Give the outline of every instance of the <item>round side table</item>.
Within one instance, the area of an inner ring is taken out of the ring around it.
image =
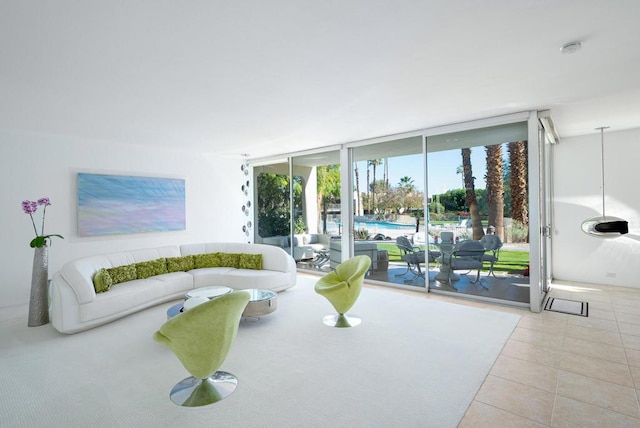
[[[247,289],[242,291],[244,291],[250,294],[250,299],[241,317],[251,317],[255,318],[272,313],[277,307],[277,293],[266,289]]]

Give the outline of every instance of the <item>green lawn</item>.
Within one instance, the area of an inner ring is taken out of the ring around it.
[[[525,251],[517,251],[501,250],[499,253],[499,260],[494,266],[494,271],[513,274],[521,274],[529,263],[529,253]],[[378,249],[382,249],[387,250],[390,262],[397,262],[402,261],[400,251],[394,243],[377,243]],[[489,266],[487,262],[487,268]]]

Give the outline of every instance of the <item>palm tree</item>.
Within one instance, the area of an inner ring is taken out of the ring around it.
[[[524,225],[528,224],[527,184],[527,159],[525,150],[526,142],[522,141],[508,143],[508,148],[510,165],[511,197],[511,208],[513,220],[518,222]]]
[[[463,172],[464,170],[463,165],[459,165],[456,169],[456,173],[457,175],[460,174],[462,178],[462,188],[464,188],[464,177]]]
[[[325,234],[327,233],[327,213],[328,205],[339,201],[340,197],[340,174],[339,165],[328,165],[326,166],[318,166],[316,170],[317,172],[317,190],[319,211],[321,212],[323,225],[322,229]]]
[[[356,197],[356,215],[360,215],[360,204],[361,202],[360,197],[359,178],[359,174],[358,165],[356,161],[355,164],[354,172],[355,176]]]
[[[385,189],[389,190],[389,182],[388,163],[388,158],[384,158],[384,177]]]
[[[371,197],[373,201],[373,211],[375,214],[376,210],[376,167],[381,164],[381,160],[380,159],[377,159],[373,160],[368,160],[369,164],[373,167],[373,179],[371,191],[372,194]]]
[[[370,171],[369,167],[370,165],[370,161],[367,161],[367,172],[366,181],[367,187],[366,185],[367,195],[367,214],[371,214],[371,200],[369,192],[370,186]]]
[[[409,176],[405,176],[400,178],[400,180],[399,185],[404,189],[405,189],[410,192],[415,190],[414,180],[410,177]]]
[[[503,173],[502,146],[501,144],[485,146],[486,154],[486,187],[488,218],[488,224],[495,226],[495,233],[504,241],[504,190]]]
[[[405,176],[400,178],[399,185],[401,189],[403,198],[403,205],[407,205],[406,204],[405,200],[412,199],[407,197],[411,196],[416,190],[416,188],[414,184],[414,180],[409,176]],[[416,228],[415,230],[418,234],[420,226],[420,214],[415,214],[416,222]]]
[[[461,150],[463,166],[463,173],[465,192],[465,199],[467,207],[468,207],[472,222],[473,240],[479,240],[484,236],[484,232],[479,212],[478,204],[475,192],[475,187],[474,183],[475,177],[473,177],[471,161],[471,148],[463,148]]]

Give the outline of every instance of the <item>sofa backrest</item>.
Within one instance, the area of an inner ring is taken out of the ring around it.
[[[168,246],[155,248],[125,251],[87,257],[74,260],[63,265],[61,272],[62,276],[74,291],[80,304],[90,302],[95,299],[95,292],[93,284],[93,278],[96,272],[102,268],[109,268],[162,258],[171,257],[178,257],[181,255],[179,246]]]

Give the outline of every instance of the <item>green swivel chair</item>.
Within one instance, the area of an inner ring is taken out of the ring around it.
[[[323,318],[323,323],[329,326],[336,327],[350,327],[360,325],[361,319],[354,315],[345,314],[355,303],[361,291],[365,275],[371,264],[371,259],[365,255],[360,256],[356,256],[336,266],[335,270],[322,277],[315,285],[315,291],[326,298],[334,307],[338,314],[328,315]]]
[[[191,376],[183,380],[173,387],[170,393],[170,398],[175,404],[188,407],[202,406],[217,402],[232,394],[237,385],[237,378],[232,374],[218,370],[226,357],[236,336],[241,316],[249,300],[249,294],[245,292],[233,292],[194,307],[170,319],[154,334],[153,339],[171,349]]]

